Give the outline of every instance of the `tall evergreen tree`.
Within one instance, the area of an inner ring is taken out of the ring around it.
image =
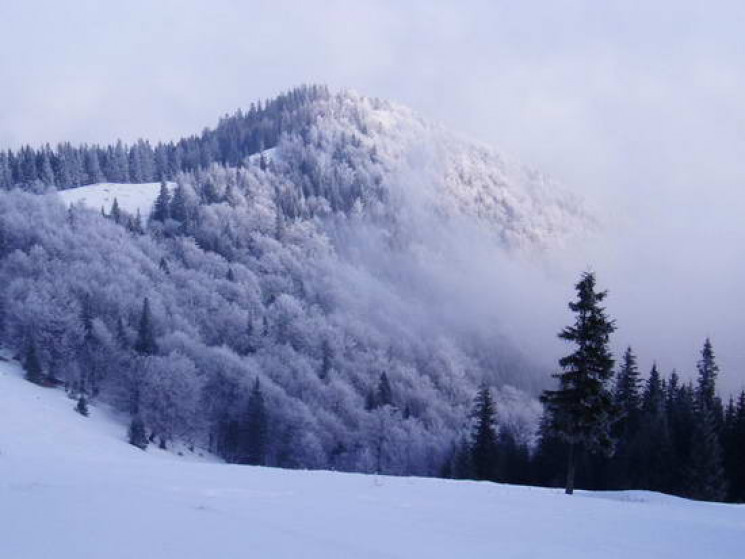
[[[160,190],[155,202],[151,216],[152,221],[165,222],[170,216],[170,195],[165,181],[161,181]]]
[[[380,377],[376,393],[376,407],[380,407],[388,405],[393,405],[393,393],[387,374],[383,372]]]
[[[322,346],[322,352],[321,367],[319,373],[319,378],[323,380],[328,380],[328,378],[333,366],[333,351],[329,342],[329,341],[324,339]]]
[[[635,474],[634,481],[637,487],[658,491],[669,491],[671,487],[672,470],[674,466],[673,461],[673,450],[668,419],[665,385],[655,362],[651,370],[642,395],[642,409],[640,421],[636,428],[636,442],[637,446],[634,463]]]
[[[711,341],[708,337],[705,341],[701,354],[701,359],[697,362],[698,379],[697,395],[700,402],[713,408],[715,406],[716,390],[716,380],[718,376],[719,370],[715,357]]]
[[[486,386],[482,386],[475,397],[473,412],[474,423],[472,432],[470,449],[471,457],[470,461],[474,478],[481,480],[497,480],[496,468],[497,464],[497,435],[495,430],[496,412],[490,389]]]
[[[118,202],[117,198],[115,197],[110,211],[109,216],[113,219],[115,223],[120,224],[122,217],[120,208]]]
[[[731,411],[728,415],[725,443],[725,464],[727,476],[729,483],[729,500],[735,502],[745,502],[745,390],[743,390],[734,404]]]
[[[584,450],[609,454],[614,450],[610,429],[617,413],[609,386],[613,374],[614,360],[609,349],[609,336],[615,329],[614,322],[608,318],[601,304],[607,295],[606,291],[595,291],[595,274],[587,272],[583,274],[576,286],[577,300],[569,304],[570,310],[576,314],[575,323],[560,332],[559,337],[576,345],[576,351],[558,361],[563,372],[553,375],[560,381],[558,390],[545,391],[541,398],[550,416],[552,429],[568,444],[567,473],[565,490],[568,495],[573,493],[575,477],[575,466],[577,450]]]
[[[149,299],[144,298],[139,324],[137,338],[134,348],[136,352],[142,355],[152,355],[156,354],[158,350],[152,321],[152,317],[150,308]]]
[[[637,469],[638,458],[636,454],[638,439],[639,417],[641,400],[639,371],[637,365],[637,358],[629,346],[623,356],[620,368],[617,374],[614,396],[616,406],[620,414],[619,421],[613,426],[613,434],[617,442],[616,452],[613,459],[609,465],[610,482],[612,486],[624,489],[633,487],[638,480]]]
[[[268,439],[268,421],[264,398],[259,379],[257,378],[250,394],[248,404],[245,423],[242,462],[254,465],[260,465],[265,464]]]
[[[620,412],[627,418],[631,418],[639,411],[640,403],[640,377],[637,365],[637,359],[630,346],[625,350],[621,366],[617,375],[615,393],[615,400]]]
[[[28,344],[24,362],[24,366],[26,371],[26,379],[36,384],[42,384],[44,380],[44,377],[41,365],[37,352],[35,343],[33,341]]]
[[[138,414],[131,420],[128,431],[128,440],[130,444],[144,450],[146,449],[149,443],[144,423]]]
[[[87,400],[84,394],[81,394],[78,399],[75,407],[75,411],[86,418],[89,414],[89,412]]]
[[[698,374],[696,396],[696,420],[692,434],[687,493],[695,499],[722,501],[726,497],[727,490],[720,437],[721,413],[721,404],[716,396],[716,380],[719,370],[710,340],[707,338],[702,349],[701,358],[697,364]]]
[[[169,214],[170,218],[178,222],[179,226],[178,230],[180,234],[188,234],[191,230],[191,214],[187,194],[185,188],[182,184],[178,184],[174,191],[170,201]]]
[[[727,484],[723,464],[722,450],[713,409],[707,406],[703,406],[697,412],[697,416],[691,440],[691,454],[688,469],[688,478],[685,493],[695,499],[717,501],[723,501],[727,494]]]

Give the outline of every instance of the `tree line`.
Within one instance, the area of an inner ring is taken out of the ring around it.
[[[648,489],[701,500],[745,502],[745,390],[723,402],[717,394],[716,383],[719,372],[712,343],[707,338],[702,348],[695,382],[683,382],[674,370],[669,377],[662,377],[655,363],[646,379],[642,379],[632,347],[627,348],[617,367],[608,347],[610,334],[616,329],[601,304],[607,292],[595,290],[595,276],[587,272],[576,286],[578,298],[569,305],[576,316],[576,323],[562,330],[560,337],[575,344],[575,351],[559,360],[558,389],[543,392],[544,412],[533,448],[528,443],[516,444],[509,427],[498,425],[498,414],[488,388],[484,387],[478,392],[473,409],[473,430],[446,465],[445,476],[563,487],[570,495],[576,486],[596,490]]]
[[[193,135],[174,142],[160,142],[154,145],[142,138],[130,145],[120,141],[108,146],[92,145],[73,145],[67,141],[52,148],[49,144],[36,148],[26,145],[17,150],[0,151],[0,189],[20,188],[38,192],[54,187],[60,190],[84,185],[104,182],[119,183],[145,183],[175,179],[179,173],[207,168],[214,163],[232,167],[242,167],[245,157],[274,147],[283,133],[306,130],[313,120],[312,103],[327,98],[330,94],[325,86],[312,85],[297,88],[268,101],[252,103],[247,111],[239,110],[222,118],[214,129],[206,129],[199,135]]]

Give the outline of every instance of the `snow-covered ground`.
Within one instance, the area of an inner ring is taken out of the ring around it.
[[[581,492],[570,498],[556,490],[430,479],[381,477],[323,472],[295,471],[228,465],[195,456],[183,457],[157,450],[141,451],[124,443],[124,426],[103,409],[92,407],[89,419],[78,415],[62,391],[37,387],[23,380],[18,365],[0,361],[0,557],[11,559],[52,558],[221,558],[414,558],[493,557],[716,558],[741,557],[745,540],[745,506],[698,503],[647,492],[597,493]]]
[[[66,205],[81,203],[87,207],[97,210],[103,208],[108,214],[115,198],[122,210],[133,215],[140,211],[143,220],[149,216],[160,189],[160,183],[127,184],[121,183],[99,183],[61,191],[57,193]],[[173,188],[175,183],[169,183],[169,188]]]

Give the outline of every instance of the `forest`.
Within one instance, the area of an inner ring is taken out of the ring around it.
[[[385,108],[380,102],[332,95],[322,86],[307,86],[221,119],[216,128],[177,142],[45,147],[0,152],[0,344],[16,351],[33,383],[64,387],[83,415],[91,404],[109,405],[128,417],[130,442],[137,446],[183,444],[207,449],[229,462],[285,467],[468,478],[527,484],[562,486],[568,447],[551,414],[544,414],[536,395],[551,382],[518,348],[480,326],[477,331],[434,320],[426,301],[410,301],[411,286],[355,259],[355,248],[377,246],[405,270],[422,250],[397,192],[390,185],[396,150],[380,141],[383,125],[370,116]],[[616,365],[608,355],[602,384],[608,388],[607,448],[598,454],[587,444],[577,454],[577,486],[596,489],[645,488],[710,500],[745,501],[745,393],[723,403],[716,391],[717,364],[708,339],[702,352],[696,383],[684,383],[675,372],[665,378],[655,367],[643,381],[630,348]],[[130,215],[114,202],[110,208],[64,207],[53,191],[102,182],[162,183],[151,213]],[[498,240],[508,247],[518,239],[532,241],[554,234],[558,208],[573,220],[576,211],[563,203],[513,205],[500,200],[478,209],[491,219],[498,214]],[[483,154],[468,155],[483,166]],[[454,174],[468,184],[468,172]]]

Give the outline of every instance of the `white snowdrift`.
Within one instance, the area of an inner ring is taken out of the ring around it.
[[[568,498],[556,490],[428,479],[378,477],[327,472],[289,471],[199,462],[157,450],[143,452],[124,443],[124,425],[94,406],[88,419],[76,414],[62,391],[39,388],[23,380],[18,365],[0,361],[0,557],[12,559],[55,558],[222,558],[334,558],[573,557],[635,558],[740,557],[745,536],[745,507],[692,502],[647,492],[584,493]]]

